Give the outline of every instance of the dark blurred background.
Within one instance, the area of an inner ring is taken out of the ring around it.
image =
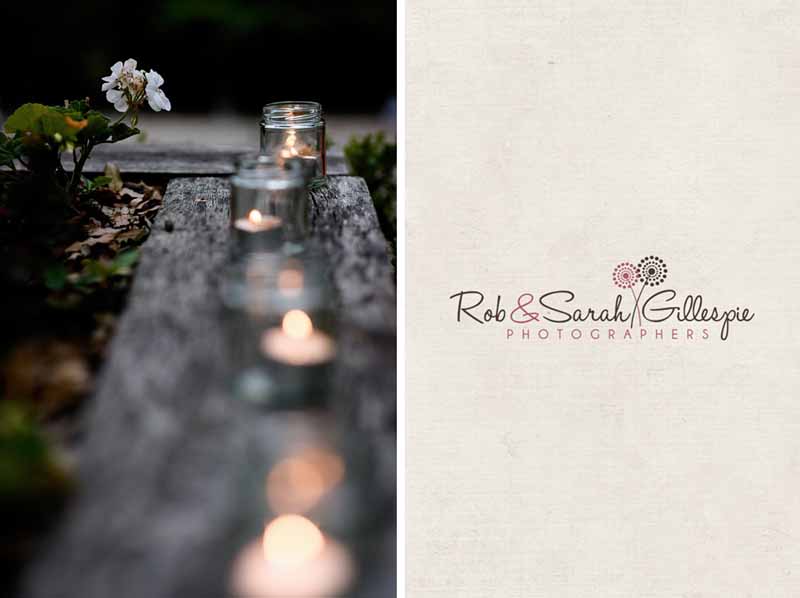
[[[4,2],[0,12],[0,52],[3,72],[0,87],[0,114],[4,117],[23,102],[60,103],[63,99],[89,96],[104,109],[113,109],[100,92],[101,77],[107,75],[114,61],[137,58],[140,68],[157,70],[166,80],[163,89],[174,106],[170,117],[145,111],[142,124],[149,135],[147,141],[207,143],[237,145],[255,138],[258,132],[253,124],[265,103],[278,100],[320,100],[328,114],[333,115],[333,136],[337,143],[347,141],[346,136],[380,129],[394,135],[396,8],[394,0],[341,0],[334,2],[299,0],[182,0],[118,2],[85,0],[74,3]]]

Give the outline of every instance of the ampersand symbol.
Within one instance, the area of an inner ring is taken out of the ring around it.
[[[534,321],[538,322],[540,313],[536,312],[530,312],[525,308],[532,303],[534,299],[533,295],[529,293],[522,293],[517,300],[517,307],[511,312],[510,317],[513,322],[522,324]],[[521,312],[520,316],[516,316],[517,312]]]

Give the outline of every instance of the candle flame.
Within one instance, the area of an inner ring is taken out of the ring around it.
[[[312,321],[306,313],[301,310],[294,309],[287,312],[284,316],[282,322],[282,328],[285,334],[291,338],[296,339],[304,339],[309,337],[313,331]]]
[[[249,212],[248,217],[249,221],[254,224],[260,224],[262,221],[262,215],[260,211],[256,209],[254,209]]]
[[[274,564],[296,566],[307,562],[318,556],[324,548],[325,539],[318,527],[308,519],[299,515],[284,515],[275,519],[266,526],[262,542],[264,557],[267,561]]]

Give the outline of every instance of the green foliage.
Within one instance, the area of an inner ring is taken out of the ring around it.
[[[67,282],[67,278],[68,272],[66,268],[63,264],[59,263],[45,269],[44,276],[44,282],[46,287],[51,290],[58,291],[64,288]]]
[[[396,253],[396,197],[397,193],[396,178],[396,144],[387,142],[383,133],[379,131],[376,135],[369,134],[360,139],[353,137],[344,149],[345,157],[353,173],[364,178],[372,196],[383,232],[392,244],[392,248]]]
[[[243,33],[251,32],[264,24],[274,22],[279,16],[278,11],[268,3],[264,4],[243,2],[239,0],[230,0],[224,3],[217,2],[213,0],[170,0],[164,4],[165,17],[170,21],[179,22],[188,22],[195,21],[220,23],[235,31]]]
[[[86,184],[81,172],[92,150],[97,145],[122,141],[139,133],[138,129],[120,121],[113,123],[99,111],[91,110],[88,99],[65,102],[65,106],[48,106],[36,103],[28,103],[21,106],[7,119],[3,130],[14,137],[1,136],[0,141],[0,164],[14,168],[14,160],[18,160],[37,177],[53,180],[69,194],[76,195],[81,183]],[[74,167],[71,176],[66,173],[61,162],[61,154],[66,151],[72,152]]]
[[[60,263],[52,265],[43,271],[43,284],[51,291],[62,292],[63,296],[51,298],[51,305],[58,307],[72,307],[76,298],[68,295],[76,292],[80,295],[89,295],[98,289],[114,285],[117,281],[127,285],[127,278],[130,274],[139,257],[139,249],[130,249],[121,252],[112,259],[103,258],[82,260],[82,271],[70,274],[65,265]]]
[[[21,156],[21,140],[10,138],[0,131],[0,166],[4,166],[15,169],[14,161],[19,159]]]
[[[141,132],[138,128],[129,126],[125,123],[119,122],[111,126],[110,129],[111,134],[109,139],[102,141],[102,143],[114,143],[125,140],[138,134]]]
[[[90,180],[84,180],[84,192],[88,194],[93,192],[101,188],[109,186],[113,179],[109,176],[102,175]]]
[[[68,488],[68,478],[51,453],[45,438],[31,414],[19,404],[4,400],[0,402],[0,512],[8,524],[7,516],[14,516],[7,508],[13,506],[33,507],[35,503],[48,496],[60,496]]]
[[[50,112],[50,108],[44,105],[36,103],[28,103],[19,107],[7,120],[4,126],[4,130],[8,133],[27,132],[37,132],[41,133],[40,124],[42,117]]]
[[[114,277],[119,276],[125,276],[131,273],[133,267],[138,260],[139,254],[137,249],[132,249],[121,252],[111,260],[102,259],[98,260],[85,260],[83,270],[73,284],[77,287],[86,287],[97,284],[105,284]]]

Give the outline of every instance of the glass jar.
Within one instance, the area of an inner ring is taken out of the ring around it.
[[[264,106],[261,124],[261,138],[260,145],[261,153],[274,158],[282,164],[285,160],[313,163],[314,176],[324,176],[326,172],[325,137],[325,123],[321,104],[314,102],[274,102]]]
[[[231,563],[230,576],[231,595],[240,598],[267,598],[348,596],[359,580],[360,554],[354,550],[360,538],[352,532],[362,512],[363,499],[369,496],[367,487],[358,485],[360,472],[342,451],[330,429],[332,422],[327,418],[304,413],[273,414],[264,426],[253,426],[250,442],[252,458],[248,459],[244,490],[236,506],[242,524],[244,543]]]
[[[231,360],[237,367],[233,391],[236,397],[272,408],[293,408],[324,403],[330,390],[330,377],[338,350],[331,290],[320,264],[275,253],[253,253],[230,265],[222,284],[222,298],[226,311],[226,328]]]
[[[236,249],[243,253],[286,250],[287,254],[301,252],[310,232],[308,194],[305,178],[300,170],[278,165],[271,157],[259,155],[242,157],[238,162],[236,173],[231,179],[230,225]]]

